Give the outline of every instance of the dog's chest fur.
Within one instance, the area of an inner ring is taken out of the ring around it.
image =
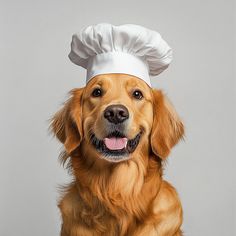
[[[79,165],[73,167],[77,177],[77,181],[69,186],[66,193],[61,201],[60,200],[59,206],[62,213],[63,223],[62,230],[68,231],[68,235],[76,235],[76,231],[80,232],[84,230],[84,235],[92,235],[91,232],[95,235],[133,235],[133,231],[138,228],[140,224],[149,220],[148,218],[152,215],[153,202],[158,191],[159,185],[155,186],[151,186],[155,177],[155,183],[160,182],[160,173],[158,173],[158,166],[156,162],[148,162],[154,165],[149,165],[147,169],[144,165],[142,170],[137,168],[143,165],[132,162],[127,165],[122,165],[118,168],[91,176],[86,176],[86,168]],[[121,173],[126,173],[126,175],[122,177]],[[82,182],[78,179],[83,179],[83,182]],[[149,176],[145,176],[147,172]],[[78,165],[78,158],[76,162]]]

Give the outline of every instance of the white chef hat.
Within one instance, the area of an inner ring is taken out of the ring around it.
[[[133,75],[145,81],[151,87],[150,76],[154,76],[159,74],[168,67],[172,59],[172,50],[166,42],[164,41],[159,33],[148,29],[138,25],[128,24],[117,26],[105,23],[94,25],[84,28],[78,33],[73,35],[69,57],[72,62],[86,69],[87,69],[87,82],[91,80],[94,76],[101,74],[118,73]]]

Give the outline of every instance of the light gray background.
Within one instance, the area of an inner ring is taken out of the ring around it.
[[[166,167],[165,176],[177,189],[181,197],[184,209],[184,221],[183,228],[186,236],[233,236],[235,227],[235,183],[233,179],[235,175],[235,135],[235,96],[235,87],[233,71],[234,37],[235,9],[232,1],[216,0],[195,1],[185,0],[175,1],[171,0],[159,1],[155,0],[143,1],[61,1],[12,1],[1,1],[0,10],[0,236],[46,236],[59,235],[60,223],[59,211],[56,206],[56,200],[59,196],[57,189],[58,185],[68,183],[70,179],[57,160],[61,145],[49,136],[47,130],[49,117],[59,109],[60,105],[66,98],[66,94],[70,89],[84,85],[85,71],[71,63],[67,57],[72,35],[86,25],[107,22],[115,24],[133,23],[142,25],[160,32],[174,50],[174,61],[168,70],[153,80],[154,87],[161,88],[167,93],[184,121],[186,128],[186,141],[182,142],[173,150]]]

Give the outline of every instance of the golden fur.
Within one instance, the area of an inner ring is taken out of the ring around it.
[[[174,188],[167,182],[162,179],[162,163],[169,154],[171,149],[183,135],[184,127],[173,107],[161,91],[150,88],[141,80],[133,76],[122,74],[108,74],[97,76],[90,81],[85,88],[75,89],[71,92],[71,97],[64,106],[53,118],[51,126],[52,130],[56,136],[64,145],[65,151],[62,157],[63,162],[68,162],[74,181],[65,190],[59,204],[63,222],[61,232],[61,236],[163,236],[181,236],[182,212],[181,204]],[[142,136],[138,145],[134,152],[130,154],[128,160],[117,162],[111,162],[102,156],[91,144],[89,135],[92,130],[100,138],[104,137],[105,132],[102,114],[105,108],[111,104],[121,104],[127,107],[130,114],[127,130],[128,138],[133,138],[138,131],[142,129]],[[143,100],[135,100],[131,95],[135,87],[143,92]],[[92,97],[91,93],[95,87],[103,88],[104,93],[103,97]]]

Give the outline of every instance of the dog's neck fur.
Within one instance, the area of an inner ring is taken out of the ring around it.
[[[83,210],[89,217],[92,213],[94,219],[95,212],[97,209],[97,217],[114,217],[120,221],[124,220],[124,222],[134,221],[136,222],[141,221],[149,215],[151,214],[152,203],[158,192],[161,185],[162,177],[162,170],[161,161],[154,156],[149,156],[150,160],[145,160],[145,155],[138,151],[140,157],[132,157],[130,160],[118,163],[110,163],[104,160],[98,160],[88,163],[87,160],[93,159],[82,155],[82,153],[87,153],[77,148],[77,152],[71,156],[71,161],[73,173],[76,179],[76,186],[79,197],[85,207]],[[150,184],[154,182],[158,184],[155,187]],[[100,161],[107,163],[101,165]],[[154,177],[156,181],[151,181]],[[123,230],[126,230],[124,225]],[[90,155],[88,152],[86,155]]]

